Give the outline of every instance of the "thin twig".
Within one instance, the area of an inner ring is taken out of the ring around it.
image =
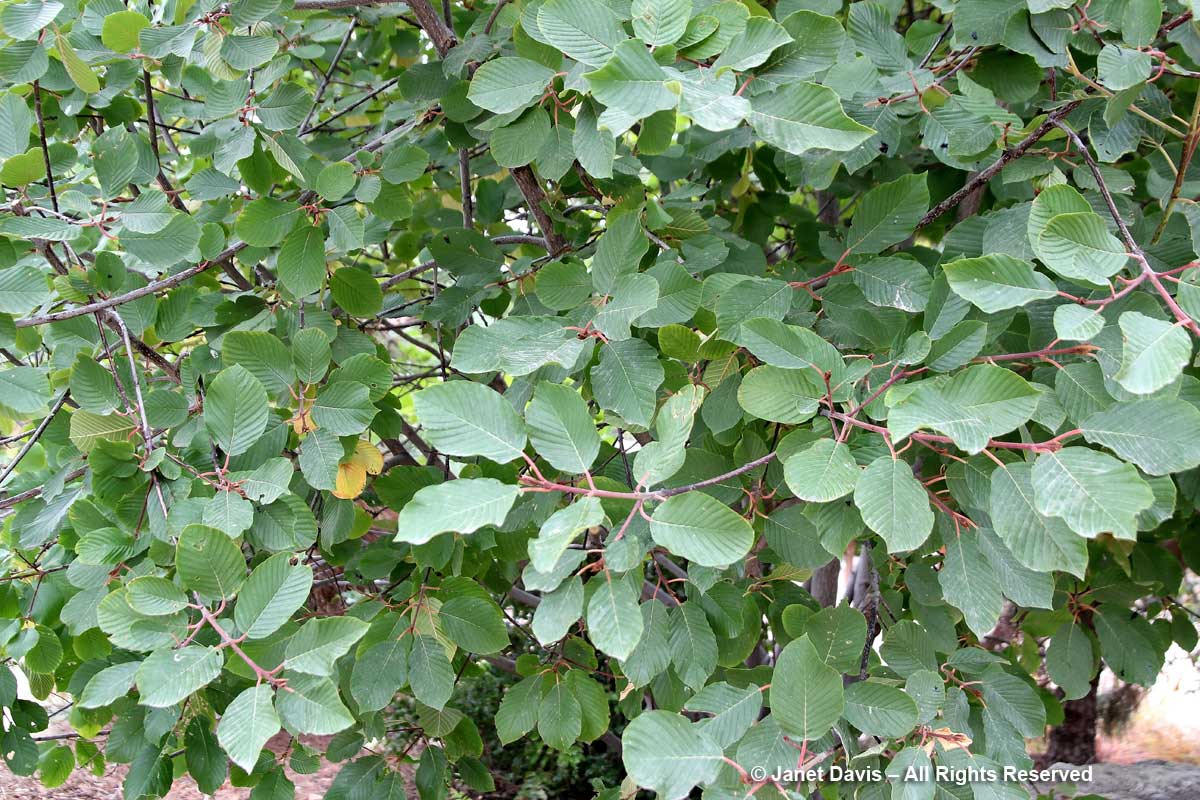
[[[1142,275],[1152,284],[1179,323],[1185,326],[1195,336],[1200,337],[1200,326],[1179,305],[1163,284],[1158,274],[1151,266],[1144,252],[1132,235],[1118,209],[1097,162],[1091,154],[1087,146],[1076,132],[1064,123],[1055,120],[1056,125],[1064,131],[1079,151],[1089,168],[1110,214],[1116,224],[1122,240],[1130,254],[1140,265]]]
[[[21,449],[0,473],[0,486],[4,482],[33,447],[49,425],[55,416],[63,406],[69,397],[70,393],[68,389],[62,393],[51,408],[48,414],[33,431],[28,440]]]
[[[357,25],[357,19],[352,19],[322,79],[314,98],[313,104],[307,113],[300,126],[300,130],[306,130],[325,93],[339,62],[343,55]]]

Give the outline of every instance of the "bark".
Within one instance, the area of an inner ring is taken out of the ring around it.
[[[1096,757],[1097,707],[1097,688],[1099,675],[1092,679],[1091,689],[1087,695],[1076,700],[1069,701],[1064,704],[1064,720],[1061,724],[1051,729],[1047,742],[1047,750],[1043,758],[1044,762],[1048,764],[1058,763],[1083,764],[1093,763]]]
[[[841,561],[835,558],[819,568],[813,574],[810,585],[810,593],[822,607],[830,607],[836,604],[837,597],[839,573]]]

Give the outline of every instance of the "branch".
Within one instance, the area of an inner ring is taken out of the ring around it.
[[[0,510],[7,509],[19,504],[24,501],[41,495],[45,486],[40,486],[25,491],[7,498],[0,500]],[[87,467],[81,467],[67,474],[63,481],[64,484],[83,476],[87,471]]]
[[[979,172],[960,189],[940,202],[920,219],[916,227],[917,231],[928,226],[948,210],[955,207],[965,198],[979,187],[986,183],[1010,163],[1022,157],[1029,149],[1082,103],[1082,100],[1074,100],[1047,114],[1046,118],[1038,127],[1011,149],[1005,150],[997,160]]]
[[[69,398],[70,393],[68,389],[62,393],[52,407],[48,414],[34,430],[27,441],[13,459],[8,463],[0,474],[0,486],[6,480],[20,462],[28,453]]]
[[[1109,211],[1116,224],[1122,240],[1132,257],[1139,263],[1142,276],[1150,282],[1171,311],[1178,323],[1184,325],[1194,335],[1200,338],[1200,326],[1178,304],[1159,278],[1159,274],[1151,267],[1145,254],[1132,235],[1118,210],[1097,163],[1084,142],[1074,130],[1059,121],[1054,122],[1071,140],[1088,166]]]
[[[438,53],[439,57],[444,58],[450,49],[457,45],[457,39],[453,31],[448,27],[443,19],[432,7],[427,0],[406,0],[414,16],[433,43]]]
[[[528,475],[524,475],[519,479],[528,489],[536,491],[553,491],[581,495],[615,499],[653,501],[664,500],[670,497],[721,483],[764,465],[776,458],[777,452],[772,452],[726,473],[679,487],[647,492],[625,492],[597,489],[558,483]]]
[[[357,19],[352,19],[323,77],[314,98],[313,104],[299,127],[302,132],[306,130],[324,95],[335,71],[338,63],[342,57],[357,25]]]
[[[166,278],[151,282],[123,294],[53,313],[18,319],[14,322],[17,328],[29,327],[61,321],[111,308],[178,285],[216,265],[230,259],[248,245],[240,242],[228,248],[212,260],[201,262]]]
[[[348,8],[363,6],[374,6],[406,3],[408,0],[296,0],[293,6],[294,10],[302,11],[315,10],[324,10]]]
[[[528,206],[545,238],[547,248],[551,255],[556,255],[566,248],[566,242],[554,230],[552,220],[544,208],[545,196],[539,180],[529,166],[523,166],[511,170],[511,174],[522,194]]]

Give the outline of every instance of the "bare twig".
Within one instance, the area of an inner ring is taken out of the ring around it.
[[[70,394],[69,390],[63,392],[56,401],[47,415],[31,434],[28,440],[19,451],[0,473],[0,486],[4,482],[33,447],[68,399]]]
[[[313,104],[307,113],[300,126],[301,131],[306,130],[324,95],[340,60],[343,55],[354,32],[357,24],[357,19],[352,19],[320,83],[314,98]]]

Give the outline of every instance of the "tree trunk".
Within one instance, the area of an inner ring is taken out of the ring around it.
[[[830,607],[836,604],[840,563],[840,559],[833,559],[813,572],[810,584],[810,593],[822,607]]]
[[[1097,707],[1097,689],[1099,678],[1099,674],[1093,678],[1090,692],[1084,697],[1064,703],[1064,720],[1061,724],[1051,729],[1048,739],[1048,746],[1044,758],[1047,765],[1062,762],[1079,765],[1093,763],[1096,757]]]

